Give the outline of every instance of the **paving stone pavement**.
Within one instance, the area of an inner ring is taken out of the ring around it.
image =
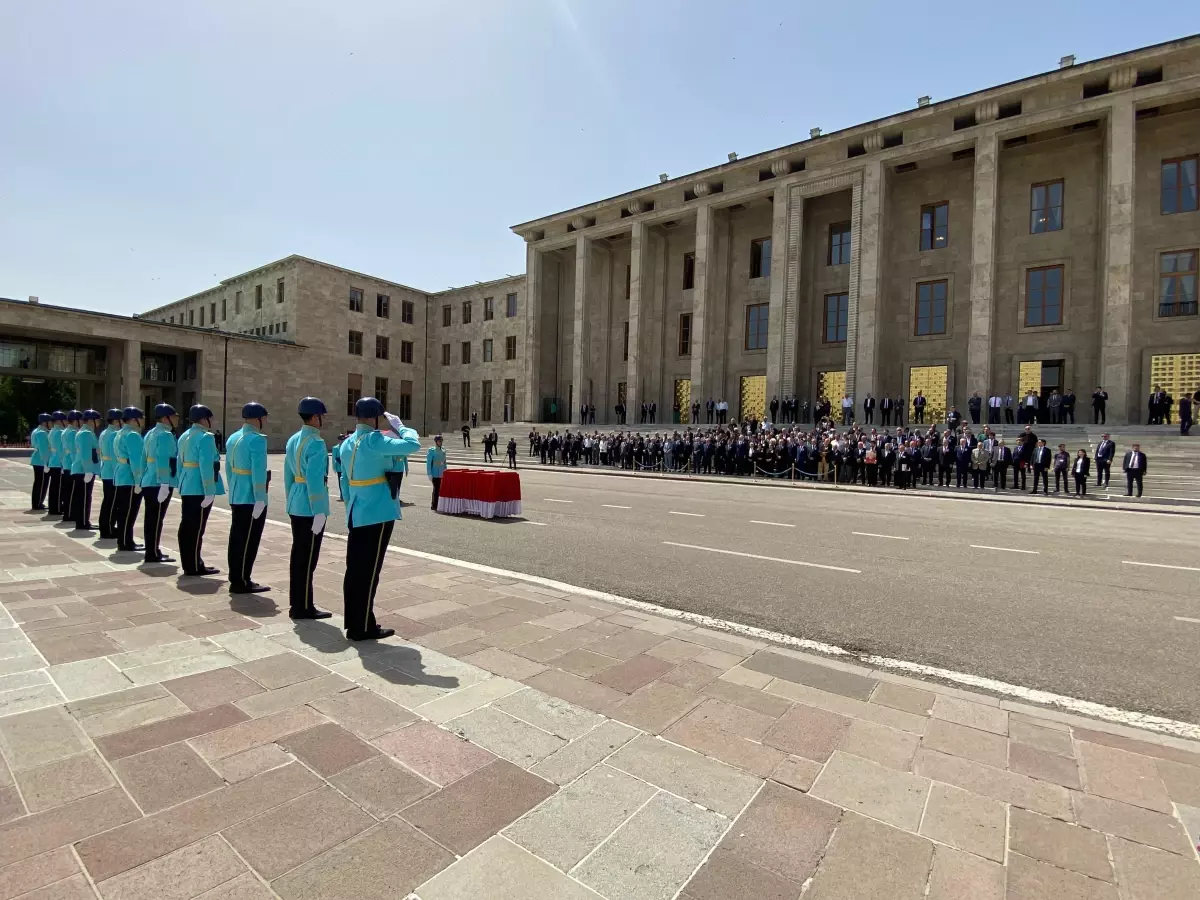
[[[173,566],[151,566],[24,510],[25,494],[0,488],[0,900],[191,900],[386,898],[524,900],[780,900],[844,898],[1193,900],[1200,895],[1200,745],[817,658],[580,596],[391,553],[376,601],[379,618],[398,635],[376,645],[345,642],[338,621],[294,623],[286,616],[288,530],[269,523],[255,577],[275,588],[270,594],[231,598],[222,580],[181,578]],[[317,577],[319,603],[338,609],[344,544],[330,538]],[[220,564],[229,520],[217,512],[210,521],[207,556]],[[171,507],[166,545],[179,520]]]

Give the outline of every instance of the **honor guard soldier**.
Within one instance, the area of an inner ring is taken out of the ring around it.
[[[61,448],[60,508],[61,520],[67,523],[71,518],[71,510],[76,479],[72,473],[72,469],[74,461],[74,443],[82,418],[82,414],[79,410],[73,409],[66,414],[66,425],[60,436]]]
[[[121,409],[111,408],[106,413],[107,426],[99,437],[99,448],[101,464],[100,475],[102,483],[102,498],[99,517],[99,534],[101,539],[114,539],[118,537],[119,530],[114,523],[114,506],[116,491],[114,480],[116,466],[114,444],[121,427],[122,413]]]
[[[45,510],[46,475],[51,453],[49,435],[49,430],[52,419],[49,413],[38,413],[36,426],[30,435],[30,442],[33,452],[30,460],[34,476],[31,501],[31,510],[36,511]]]
[[[207,566],[202,559],[202,543],[214,498],[225,493],[220,472],[220,458],[215,438],[211,430],[213,413],[207,406],[196,404],[189,409],[190,428],[178,439],[178,454],[180,463],[179,490],[182,506],[178,537],[181,566],[185,575],[202,576],[219,574],[219,569]]]
[[[141,429],[144,414],[141,409],[132,406],[122,409],[122,427],[113,441],[115,494],[113,517],[119,551],[135,552],[144,548],[134,543],[133,532],[142,501],[141,482],[145,467]]]
[[[319,559],[324,530],[330,510],[327,482],[328,472],[328,454],[325,442],[320,432],[327,409],[319,398],[309,396],[301,399],[297,411],[303,422],[302,428],[289,438],[286,445],[284,468],[284,481],[286,496],[286,509],[291,521],[292,543],[290,558],[290,618],[295,619],[328,619],[332,614],[316,607],[313,598],[313,575]]]
[[[345,626],[349,640],[372,640],[394,635],[394,629],[379,627],[373,613],[373,603],[386,550],[396,520],[401,517],[395,468],[396,461],[420,450],[419,435],[414,429],[396,426],[397,438],[389,438],[379,431],[380,420],[386,416],[382,403],[374,397],[358,399],[355,405],[357,428],[341,445],[345,502],[348,530],[347,567],[344,580]]]
[[[61,491],[62,442],[61,444],[63,430],[66,420],[66,413],[60,410],[55,410],[51,415],[51,426],[48,436],[50,448],[50,453],[47,463],[47,477],[48,505],[50,516],[61,515],[60,495]]]
[[[81,416],[81,423],[75,438],[74,459],[72,465],[72,476],[75,481],[73,489],[72,515],[77,531],[91,531],[95,529],[90,521],[91,503],[95,476],[101,472],[101,461],[96,431],[103,419],[96,409],[86,409]]]
[[[270,587],[253,582],[251,575],[264,527],[269,481],[266,438],[262,433],[267,410],[258,402],[249,402],[242,408],[243,427],[228,438],[226,445],[226,459],[229,476],[229,492],[232,518],[228,549],[228,559],[231,593],[257,593],[267,591]]]
[[[143,520],[146,562],[173,562],[173,558],[162,554],[160,544],[165,517],[176,480],[178,470],[176,441],[173,431],[176,415],[175,407],[161,402],[154,409],[155,427],[145,436],[144,445],[145,469],[141,480],[145,509]]]

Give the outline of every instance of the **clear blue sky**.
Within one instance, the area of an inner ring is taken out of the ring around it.
[[[179,4],[160,0],[9,0],[0,11],[0,295],[126,314],[152,308],[289,253],[303,254],[424,289],[437,290],[524,271],[524,244],[507,229],[517,223],[721,162],[731,150],[745,155],[800,140],[813,125],[832,130],[913,107],[919,94],[945,98],[1055,68],[1059,57],[1072,52],[1082,61],[1185,35],[1184,5],[1153,0],[1010,0],[998,6],[924,4],[698,0],[215,0]]]

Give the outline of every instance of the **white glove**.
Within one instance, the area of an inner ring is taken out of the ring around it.
[[[201,504],[202,508],[210,507],[213,503],[215,499],[215,495],[206,495],[203,499]]]
[[[170,485],[163,484],[159,486],[157,498],[159,503],[162,503],[166,501],[170,495]]]
[[[325,514],[316,514],[313,518],[313,522],[311,530],[314,535],[320,535],[323,531],[326,523],[327,517]]]
[[[254,503],[252,514],[252,518],[256,519],[260,518],[265,510],[266,506],[265,502],[259,501]]]
[[[139,485],[134,485],[133,488],[133,493],[136,494],[140,494],[142,490],[141,486]]]
[[[397,416],[389,412],[385,412],[385,417],[391,426],[392,431],[399,437],[401,430],[404,426],[402,420]]]
[[[84,477],[84,483],[91,483],[94,479],[94,473],[86,473]]]

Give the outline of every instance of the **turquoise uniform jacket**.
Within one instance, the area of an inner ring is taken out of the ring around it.
[[[114,441],[115,483],[118,487],[139,485],[145,470],[142,436],[130,425],[123,425]]]
[[[64,428],[60,437],[60,464],[64,473],[70,473],[73,462],[74,448],[74,444],[77,431],[72,427]]]
[[[110,423],[99,436],[99,445],[101,461],[101,479],[107,481],[114,479],[116,465],[114,451],[114,445],[116,437],[121,429]]]
[[[252,504],[258,502],[267,503],[267,444],[265,436],[252,425],[246,424],[226,441],[226,460],[229,477],[230,504]]]
[[[94,431],[90,428],[80,428],[76,435],[74,442],[74,454],[71,473],[77,475],[91,474],[95,475],[101,473],[101,464],[98,439]]]
[[[142,487],[157,487],[163,484],[174,488],[177,484],[177,446],[175,436],[167,425],[159,423],[147,434],[144,443],[145,470],[141,480]]]
[[[342,468],[340,456],[341,442],[335,442],[332,447],[331,453],[332,459],[332,466],[334,473],[340,477],[342,473]]]
[[[48,430],[39,426],[31,432],[30,441],[33,451],[30,462],[32,466],[47,466],[51,456],[50,439]]]
[[[320,514],[328,516],[330,511],[327,481],[328,465],[328,453],[324,439],[316,428],[305,425],[287,440],[284,467],[284,482],[286,494],[286,511],[290,516],[311,517]]]
[[[444,449],[435,446],[428,449],[426,460],[426,473],[429,478],[441,478],[446,468],[446,454]]]
[[[178,456],[180,464],[179,487],[181,496],[219,496],[225,493],[220,471],[220,458],[214,435],[201,425],[192,425],[178,440]]]
[[[48,437],[50,449],[50,453],[47,464],[48,468],[61,468],[61,449],[62,427],[58,425],[53,425],[48,433]]]
[[[341,457],[344,470],[342,482],[347,522],[350,527],[361,527],[401,518],[399,499],[392,499],[384,473],[397,470],[395,461],[420,450],[419,434],[411,428],[401,428],[400,438],[389,438],[377,430],[360,424],[341,446]]]

